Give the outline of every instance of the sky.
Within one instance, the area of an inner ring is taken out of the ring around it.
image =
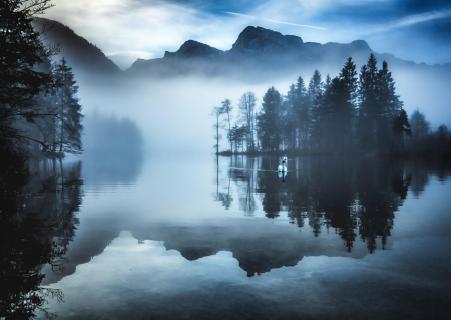
[[[211,1],[193,0],[79,0],[75,1],[63,0],[53,0],[54,7],[47,11],[46,17],[62,22],[100,48],[121,67],[125,68],[138,58],[148,59],[161,57],[165,51],[175,51],[186,40],[193,39],[224,50],[229,49],[242,29],[249,25],[266,27],[283,33],[301,36],[304,40],[324,43],[329,42],[350,42],[357,39],[365,39],[374,51],[391,53],[401,58],[430,64],[451,62],[451,0],[240,0]]]

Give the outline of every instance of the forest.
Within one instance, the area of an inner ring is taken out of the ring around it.
[[[291,85],[287,94],[283,96],[274,86],[268,89],[262,99],[261,108],[257,108],[257,98],[253,92],[247,92],[242,95],[237,106],[238,116],[234,116],[234,107],[230,99],[226,99],[218,106],[213,108],[215,136],[215,154],[300,153],[323,154],[350,154],[405,156],[430,156],[449,157],[451,153],[451,135],[446,125],[441,125],[434,131],[422,112],[417,109],[409,117],[404,108],[403,103],[396,91],[396,84],[386,60],[379,69],[375,55],[371,54],[367,62],[358,73],[357,68],[351,57],[347,59],[338,76],[331,78],[328,74],[324,81],[318,69],[316,70],[307,85],[301,76]],[[222,136],[226,137],[227,150],[220,150]]]
[[[81,106],[78,101],[77,96],[78,89],[72,70],[64,58],[54,63],[50,60],[57,52],[59,48],[47,48],[40,39],[40,34],[33,29],[32,24],[33,16],[40,14],[50,7],[49,1],[44,0],[35,1],[5,1],[0,7],[1,24],[0,29],[0,45],[1,49],[0,62],[0,144],[2,154],[20,153],[27,157],[33,156],[63,157],[65,153],[78,153],[82,151],[81,141],[82,119]]]

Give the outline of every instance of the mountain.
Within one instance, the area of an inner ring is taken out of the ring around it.
[[[247,26],[240,34],[230,50],[233,53],[252,53],[256,52],[263,53],[274,53],[276,52],[281,53],[292,50],[301,50],[303,46],[303,41],[301,37],[289,35],[282,35],[281,33],[260,27]]]
[[[240,34],[230,50],[222,51],[192,40],[187,41],[175,52],[166,52],[163,58],[152,59],[148,60],[139,59],[129,68],[128,73],[150,76],[170,76],[180,74],[197,73],[210,75],[214,74],[223,75],[238,73],[242,78],[243,74],[251,77],[263,73],[268,76],[278,74],[286,74],[286,72],[298,72],[306,68],[312,70],[320,65],[336,68],[342,65],[347,57],[352,56],[358,63],[365,61],[372,51],[368,44],[361,39],[347,44],[333,43],[321,44],[313,42],[304,42],[302,38],[294,35],[284,35],[278,32],[260,27],[247,26]]]
[[[372,50],[364,40],[358,40],[347,43],[337,43],[331,42],[324,44],[313,42],[304,42],[301,37],[293,35],[284,35],[279,32],[259,27],[247,26],[238,36],[230,50],[223,51],[193,40],[189,40],[183,43],[177,51],[173,52],[166,51],[163,57],[149,60],[137,59],[126,72],[124,76],[167,77],[182,75],[232,76],[245,80],[266,79],[277,77],[287,77],[310,73],[316,68],[333,74],[337,72],[344,62],[346,58],[352,56],[357,65],[365,63]],[[96,46],[77,34],[70,28],[56,21],[43,18],[33,18],[33,26],[42,33],[41,37],[46,44],[52,47],[56,46],[60,51],[57,56],[64,56],[68,61],[69,65],[73,67],[78,77],[93,78],[100,76],[110,76],[123,74],[119,68]],[[448,78],[451,68],[451,64],[432,66],[399,59],[392,55],[376,53],[378,60],[387,60],[393,70],[413,71],[412,70],[437,73]]]
[[[167,58],[188,58],[197,57],[206,58],[214,56],[221,54],[221,50],[214,48],[202,43],[192,40],[188,40],[180,47],[178,51],[173,53],[166,51],[164,57]]]
[[[374,52],[365,40],[356,40],[349,43],[339,43],[331,42],[324,44],[313,42],[304,42],[301,37],[293,35],[284,35],[278,32],[260,27],[248,26],[241,32],[232,46],[229,50],[223,51],[193,40],[187,40],[176,52],[165,52],[164,57],[149,60],[137,59],[127,71],[128,74],[149,77],[168,77],[182,75],[234,76],[243,80],[265,80],[277,77],[287,78],[304,74],[311,74],[314,69],[319,69],[323,74],[327,73],[336,74],[348,57],[352,57],[358,66],[363,65],[367,60],[370,54],[374,53],[379,61],[386,60],[394,72],[403,73],[411,73],[414,77],[420,74],[427,73],[431,76],[446,77],[449,81],[449,74],[451,70],[451,64],[433,66],[400,59],[390,54]]]
[[[109,59],[105,55],[99,48],[92,44],[82,37],[78,35],[70,28],[56,21],[43,18],[33,18],[33,27],[41,33],[41,37],[44,43],[51,47],[56,47],[59,51],[58,56],[64,56],[70,66],[75,69],[78,75],[103,75],[108,76],[120,73],[119,68]]]

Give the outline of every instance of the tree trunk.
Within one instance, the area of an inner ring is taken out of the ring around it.
[[[216,155],[220,154],[219,153],[219,115],[220,114],[216,113]]]
[[[61,120],[60,137],[60,143],[59,152],[61,153],[63,148],[63,144],[64,130],[64,119],[63,110],[64,112],[63,104],[63,100],[61,96],[60,103],[60,114]]]
[[[230,112],[227,112],[228,129],[228,138],[230,146],[230,151],[232,152],[233,150],[232,141],[230,137],[231,128],[230,121]]]

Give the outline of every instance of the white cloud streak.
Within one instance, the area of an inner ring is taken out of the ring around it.
[[[451,10],[447,10],[443,11],[431,11],[418,14],[410,15],[384,24],[380,24],[375,26],[369,26],[365,28],[366,32],[363,34],[365,37],[369,37],[378,35],[382,35],[387,32],[399,29],[413,26],[419,24],[441,19],[451,18]]]
[[[307,28],[311,29],[324,31],[328,29],[323,27],[305,24],[301,24],[292,22],[284,21],[262,17],[251,15],[245,14],[229,11],[225,11],[227,14],[240,17],[251,19],[257,21],[266,21],[271,22],[277,24],[292,26],[296,27]]]
[[[384,30],[389,30],[404,27],[406,27],[426,22],[447,18],[451,17],[451,10],[447,10],[445,11],[432,11],[413,15],[407,16],[386,26]]]

